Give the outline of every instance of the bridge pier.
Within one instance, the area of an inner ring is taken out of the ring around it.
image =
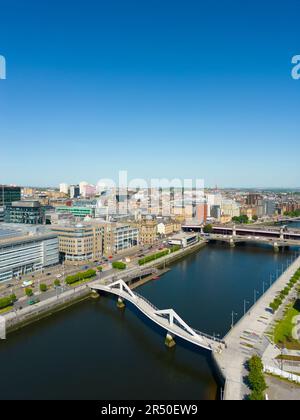
[[[169,332],[168,331],[166,337],[165,341],[165,345],[169,348],[171,348],[175,346],[176,344],[175,339],[174,341],[174,336]]]
[[[280,249],[280,248],[277,242],[274,242],[273,248],[274,246],[274,252],[278,253]]]
[[[120,309],[124,309],[126,305],[125,306],[124,300],[120,297],[118,297],[117,303],[117,307]]]
[[[234,248],[235,247],[235,243],[233,239],[231,238],[229,243],[230,247]]]
[[[100,298],[100,293],[93,289],[91,292],[91,298],[96,299]]]

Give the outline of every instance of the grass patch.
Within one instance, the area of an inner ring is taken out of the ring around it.
[[[300,342],[293,339],[292,335],[292,331],[295,325],[292,323],[294,317],[300,314],[299,305],[299,300],[294,305],[290,305],[287,309],[283,318],[275,327],[274,332],[274,338],[275,344],[291,349],[291,344],[294,350],[296,345],[300,350]]]
[[[299,356],[285,355],[280,355],[276,357],[277,360],[281,360],[292,361],[300,362],[300,358]]]
[[[74,287],[84,284],[85,284],[93,280],[96,276],[86,279],[80,280],[71,284],[69,284],[69,286]]]
[[[13,306],[8,306],[8,307],[1,309],[0,310],[0,314],[3,314],[8,312],[12,310],[13,308]]]
[[[242,345],[249,348],[253,349],[255,347],[253,345],[245,342],[241,342],[241,346]]]

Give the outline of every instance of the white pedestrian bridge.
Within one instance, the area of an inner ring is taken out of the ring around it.
[[[95,283],[91,284],[91,288],[96,291],[104,292],[113,294],[132,303],[135,306],[146,316],[161,327],[167,331],[167,336],[177,336],[200,347],[211,351],[221,353],[225,346],[225,342],[216,338],[196,330],[187,325],[179,315],[172,309],[160,310],[138,293],[132,291],[123,280],[119,280],[110,284]]]

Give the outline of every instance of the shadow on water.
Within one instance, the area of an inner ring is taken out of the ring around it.
[[[217,385],[216,394],[214,399],[218,399],[220,394],[220,378],[216,371],[214,362],[212,360],[211,352],[205,349],[199,347],[179,337],[175,337],[176,346],[172,348],[167,348],[164,343],[167,331],[152,321],[130,302],[126,302],[126,307],[123,309],[112,310],[111,306],[104,305],[100,308],[108,313],[121,325],[128,328],[128,332],[138,340],[143,352],[154,355],[159,364],[168,364],[175,372],[187,375],[195,380],[201,382],[207,378],[207,374],[200,365],[206,364],[209,368]],[[176,355],[178,351],[178,347],[185,350],[187,354],[195,356],[200,363],[192,366],[184,360],[177,360]],[[143,326],[143,334],[139,325],[132,323],[128,323],[128,310]],[[112,301],[115,306],[117,303],[117,298],[108,294],[102,294],[101,299],[108,299]],[[155,341],[149,336],[149,329],[156,337]],[[161,346],[163,346],[164,350],[162,353]]]

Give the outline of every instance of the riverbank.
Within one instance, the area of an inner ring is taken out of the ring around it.
[[[259,300],[256,303],[239,321],[224,338],[227,346],[226,350],[221,355],[215,354],[216,360],[226,380],[224,394],[224,400],[243,400],[250,393],[243,379],[247,374],[245,366],[246,361],[254,354],[259,354],[262,356],[268,342],[265,336],[276,316],[270,309],[269,305],[280,293],[300,266],[300,257],[298,257]]]
[[[90,285],[96,281],[100,281],[100,276],[97,279],[75,287],[50,298],[37,303],[31,306],[28,306],[18,310],[14,310],[3,315],[6,323],[6,332],[9,333],[16,330],[47,317],[59,311],[61,311],[91,296],[91,292]],[[149,264],[145,264],[142,268],[158,267],[159,271],[158,274],[152,274],[132,283],[130,286],[134,289],[151,281],[158,275],[163,275],[171,269],[165,267],[166,266],[191,254],[197,251],[206,245],[206,242],[202,241],[186,249],[182,249],[166,256]],[[111,281],[116,277],[111,275],[105,279]],[[126,271],[124,271],[124,275],[126,275]],[[118,273],[119,278],[121,273]]]
[[[4,316],[6,324],[6,332],[10,333],[32,323],[52,315],[57,312],[61,311],[91,296],[91,291],[87,284],[62,293],[61,294],[43,301],[39,302],[34,305],[23,308],[21,310],[9,312]]]

